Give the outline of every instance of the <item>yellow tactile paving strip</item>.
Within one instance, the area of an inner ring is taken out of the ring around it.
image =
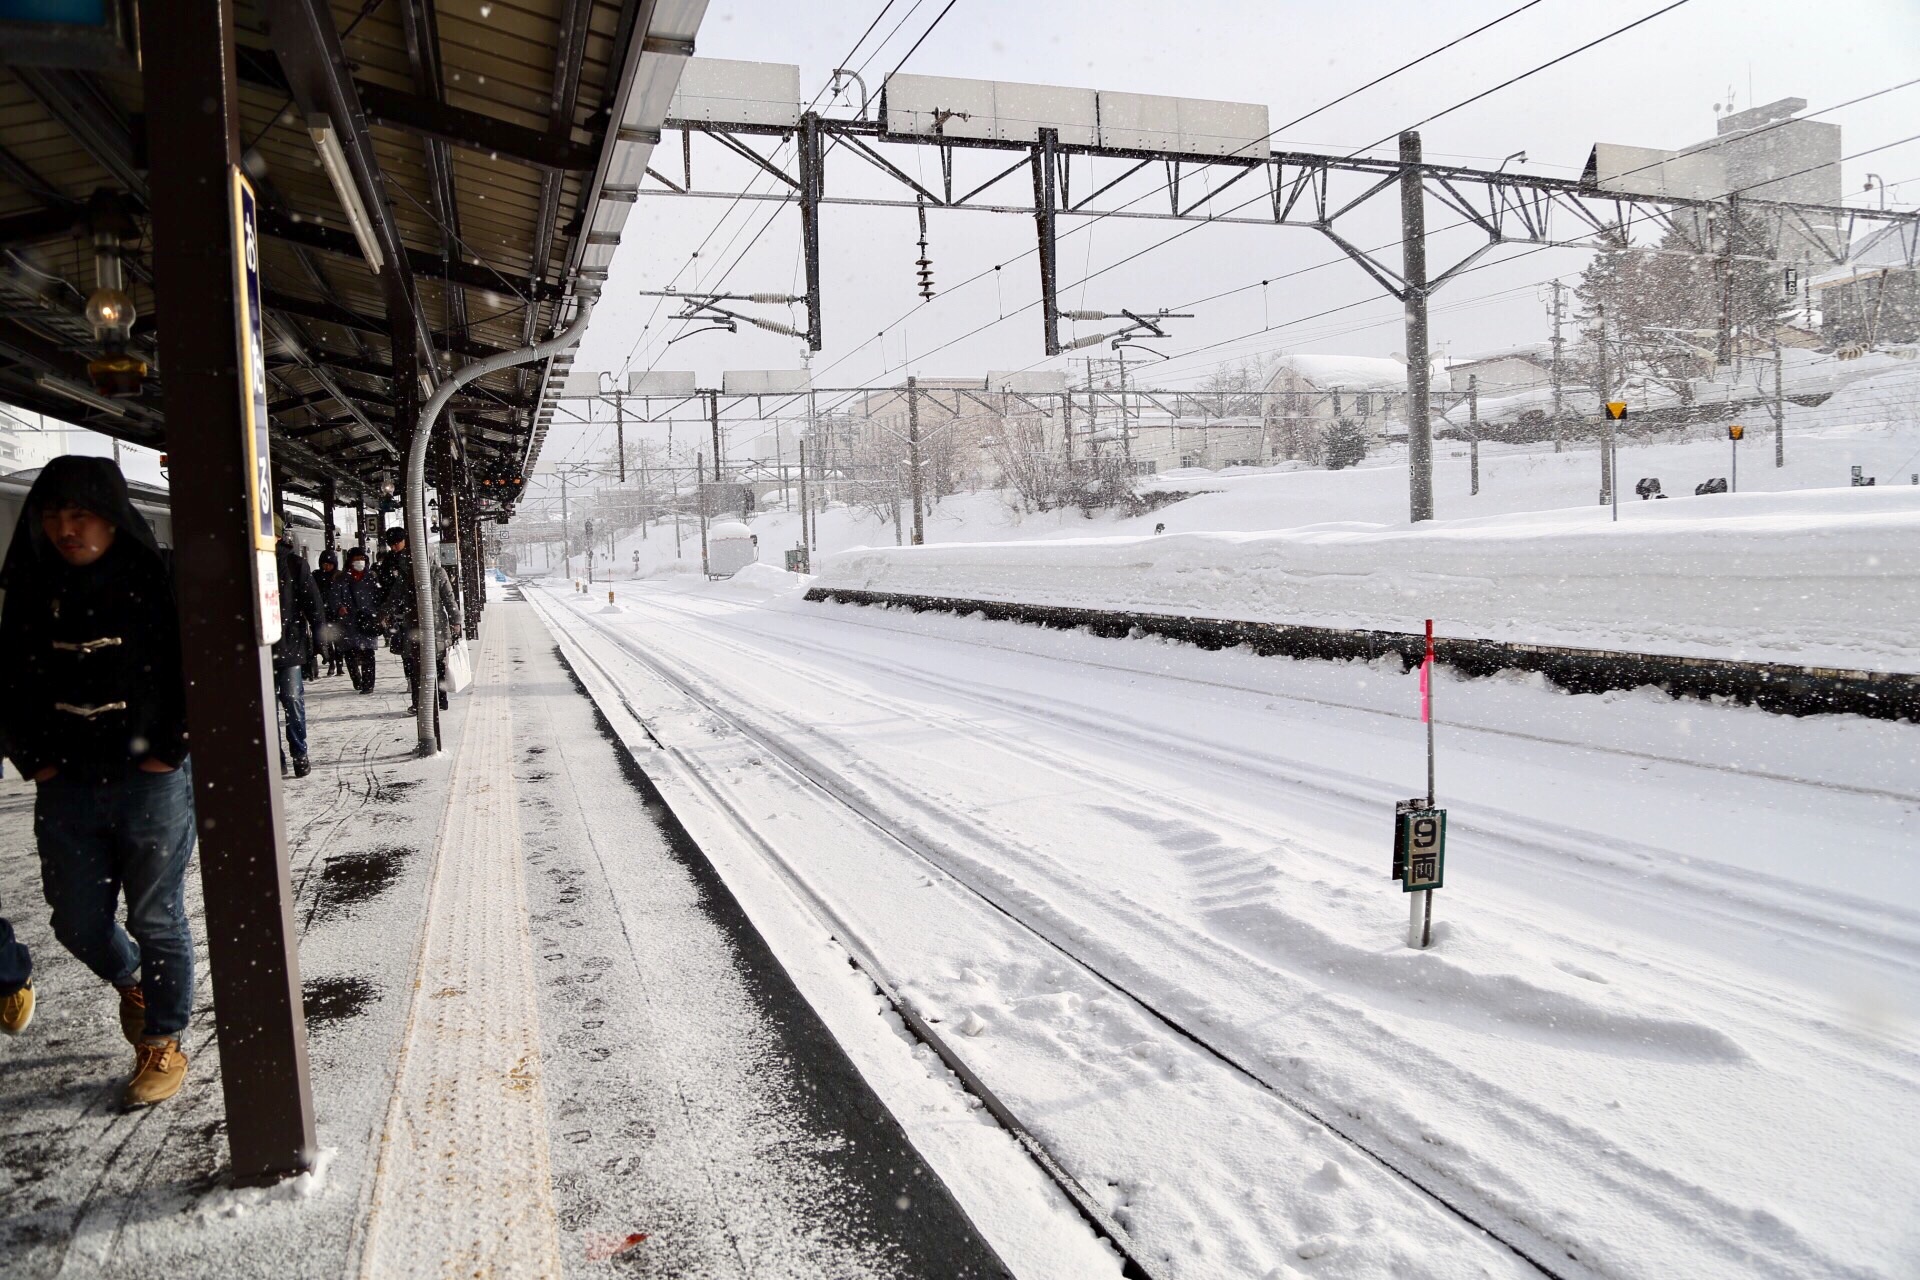
[[[490,624],[480,644],[471,706],[449,788],[408,1025],[373,1193],[360,1272],[368,1280],[402,1277],[558,1277],[561,1271],[551,1189],[550,1159],[512,753],[512,719],[504,636]]]

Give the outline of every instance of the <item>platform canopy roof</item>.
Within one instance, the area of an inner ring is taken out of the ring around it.
[[[274,457],[288,487],[314,493],[331,477],[343,499],[376,491],[398,471],[409,401],[395,366],[436,377],[464,362],[546,337],[571,309],[573,296],[603,281],[706,5],[702,0],[240,0],[238,73],[243,164],[258,191]],[[0,399],[141,444],[165,448],[164,375],[155,342],[166,313],[151,289],[147,170],[166,158],[147,154],[137,51],[93,65],[11,65],[0,69]],[[485,377],[453,401],[454,449],[479,481],[525,475],[536,461],[570,355]],[[93,394],[86,363],[101,351],[85,318],[102,233],[122,241],[125,286],[139,312],[129,349],[153,368],[138,397],[104,400]],[[482,510],[509,511],[517,487],[481,485]],[[165,3],[142,0],[145,21],[165,21]]]

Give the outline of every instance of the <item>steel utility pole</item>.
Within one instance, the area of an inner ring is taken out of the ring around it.
[[[626,481],[626,472],[624,442],[624,420],[622,391],[616,386],[614,393],[616,412],[616,432],[618,463],[618,483],[624,485]]]
[[[710,418],[712,434],[714,467],[713,479],[718,482],[721,478],[721,462],[722,456],[721,433],[717,390],[708,393]]]
[[[1596,338],[1598,391],[1603,410],[1603,438],[1601,444],[1601,483],[1598,505],[1606,506],[1612,503],[1615,485],[1614,465],[1615,423],[1610,412],[1604,407],[1611,398],[1612,375],[1607,352],[1606,318],[1604,307],[1597,307],[1598,328]]]
[[[1403,231],[1403,274],[1408,390],[1409,504],[1411,522],[1433,519],[1428,312],[1421,139],[1417,131],[1405,131],[1399,137]]]
[[[562,470],[560,474],[562,493],[563,532],[562,536],[564,564],[563,576],[571,578],[571,558],[570,521],[568,501],[568,488],[569,472]]]
[[[1774,421],[1774,460],[1776,468],[1784,467],[1784,409],[1782,351],[1777,335],[1772,342],[1774,362],[1774,391],[1773,395]]]
[[[1552,360],[1551,371],[1554,444],[1555,453],[1563,451],[1565,442],[1562,322],[1563,318],[1564,284],[1557,278],[1551,282],[1553,293],[1552,320]]]
[[[708,521],[707,496],[701,480],[704,459],[696,452],[696,494],[700,523],[700,534],[703,576],[709,575]]]
[[[912,545],[922,545],[924,541],[920,447],[918,424],[918,402],[917,379],[910,375],[907,380],[908,415],[909,483],[912,506]]]
[[[1123,457],[1131,473],[1131,449],[1130,444],[1131,426],[1127,395],[1125,350],[1123,346],[1117,352],[1119,367],[1119,380]]]
[[[810,552],[812,545],[810,530],[810,508],[807,478],[807,439],[804,435],[798,442],[799,464],[800,511],[801,517],[800,537],[802,548]]]
[[[1469,375],[1468,397],[1469,415],[1471,494],[1477,496],[1480,488],[1479,477],[1479,445],[1480,441],[1478,412],[1477,375]]]

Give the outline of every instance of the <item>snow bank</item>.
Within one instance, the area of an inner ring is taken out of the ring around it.
[[[1417,529],[1351,522],[1258,533],[1203,533],[854,549],[825,559],[816,586],[1339,627],[1418,631],[1429,616],[1443,633],[1509,641],[1888,671],[1920,671],[1913,619],[1920,618],[1920,489],[1900,487],[1728,495],[1623,505],[1617,525],[1599,508],[1581,508],[1435,523]]]

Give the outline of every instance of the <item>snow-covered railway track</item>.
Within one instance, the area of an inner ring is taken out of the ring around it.
[[[1901,905],[1867,900],[1810,902],[1791,885],[1772,885],[1750,872],[1724,871],[1707,863],[1675,864],[1666,850],[1616,834],[1581,839],[1578,857],[1569,857],[1567,831],[1547,828],[1530,815],[1482,803],[1452,817],[1456,832],[1552,867],[1554,874],[1605,881],[1610,891],[1653,901],[1683,891],[1692,913],[1742,926],[1760,924],[1832,953],[1892,965],[1920,975],[1920,946],[1912,913]],[[1117,712],[1090,718],[1074,703],[1028,692],[1015,699],[942,675],[929,664],[901,664],[867,656],[862,662],[993,713],[1077,728],[1092,736],[1127,741],[1149,752],[1176,745],[1184,755],[1264,788],[1278,780],[1339,805],[1380,805],[1379,780],[1327,764],[1260,749],[1225,749],[1202,734],[1186,733],[1163,726],[1137,727]],[[1860,787],[1665,754],[1617,750],[1487,725],[1448,723],[1448,732],[1594,751],[1745,781],[1782,782],[1918,806],[1920,795]],[[817,669],[766,653],[764,633],[686,604],[650,598],[647,607],[667,611],[739,639],[727,641],[742,658],[775,663],[798,679],[818,679]],[[1373,717],[1412,721],[1401,713],[1262,690],[1257,696],[1274,701],[1303,701]],[[830,646],[785,633],[778,642],[782,652],[837,659],[845,655]],[[1154,672],[1154,678],[1250,693],[1237,687],[1177,673]],[[1162,796],[1161,804],[1199,816],[1193,806]],[[1140,673],[1118,666],[1103,668],[1132,676]],[[1023,650],[987,645],[1016,655]]]
[[[615,628],[596,624],[597,633],[705,712],[773,758],[797,780],[852,815],[872,831],[987,906],[1099,985],[1132,1005],[1178,1039],[1331,1134],[1372,1165],[1415,1192],[1467,1229],[1495,1242],[1534,1273],[1558,1279],[1573,1274],[1545,1257],[1551,1241],[1519,1239],[1513,1223],[1501,1224],[1461,1203],[1457,1193],[1360,1137],[1335,1113],[1281,1086],[1181,1016],[1112,974],[1082,949],[1033,919],[1005,894],[974,879],[875,808],[824,765],[739,717],[673,664],[650,653]],[[862,939],[859,929],[771,844],[757,835],[754,818],[673,746],[654,738],[656,745],[685,762],[713,802],[727,810],[767,857],[784,867],[789,884],[823,917],[898,1014],[965,1084],[1126,1260],[1125,1275],[1152,1276],[1123,1228],[1101,1208],[1097,1196],[1069,1171],[1064,1163],[967,1064],[965,1055],[903,995],[903,983]],[[620,678],[591,654],[583,654],[615,688]],[[644,718],[629,704],[628,713],[644,725]]]
[[[908,900],[867,879],[860,857],[820,858],[829,802],[786,813],[754,767],[788,771],[765,741],[837,784],[884,827],[941,860],[940,880],[963,879],[1275,1084],[1338,1117],[1344,1131],[1394,1159],[1572,1275],[1708,1274],[1739,1274],[1763,1257],[1776,1275],[1880,1275],[1853,1248],[1750,1213],[1753,1192],[1693,1158],[1722,1148],[1730,1116],[1703,1130],[1736,1079],[1744,1096],[1825,1108],[1841,1080],[1901,1107],[1919,1067],[1902,1038],[1860,1039],[1783,986],[1703,947],[1662,948],[1649,966],[1626,938],[1592,948],[1558,918],[1543,932],[1532,897],[1504,891],[1529,862],[1624,906],[1725,925],[1724,942],[1792,936],[1792,945],[1850,952],[1878,972],[1914,967],[1912,919],[1855,915],[1854,877],[1828,878],[1802,915],[1784,890],[1747,895],[1673,841],[1597,851],[1583,826],[1541,825],[1538,808],[1514,810],[1519,828],[1482,831],[1473,847],[1499,853],[1499,897],[1476,901],[1470,950],[1409,967],[1342,929],[1354,868],[1350,814],[1378,808],[1377,777],[1393,774],[1393,729],[1245,703],[1190,686],[1193,673],[1256,681],[1266,664],[1228,655],[1183,661],[1171,686],[1153,663],[1076,684],[1075,670],[1111,643],[1061,634],[1038,640],[1024,662],[969,653],[998,629],[951,618],[841,629],[850,611],[649,588],[628,599],[625,619],[551,601],[621,671],[634,697],[725,786],[738,785],[772,841],[801,855],[803,872],[878,933],[898,973],[938,973],[941,950],[882,921],[871,904]],[[989,1040],[959,1042],[995,1082],[1008,1083],[1007,1024],[1038,987],[996,962],[989,988],[957,988],[945,972],[906,993],[953,1016],[985,995]],[[1624,713],[1641,734],[1669,704],[1571,705],[1495,685],[1485,692],[1535,719],[1587,716],[1600,729]],[[1080,1169],[1109,1184],[1113,1161],[1089,1160],[1078,1120],[1029,1090],[1021,1098]],[[1596,1085],[1584,1075],[1595,1052],[1636,1075],[1625,1113],[1566,1104]],[[1556,781],[1573,759],[1533,761],[1507,750],[1480,763],[1529,770],[1470,807]],[[1633,793],[1648,775],[1619,765],[1597,780],[1569,773],[1598,796]],[[697,700],[612,643],[614,634],[636,640],[697,690]],[[1763,739],[1786,770],[1822,777],[1819,754]],[[1758,713],[1733,711],[1698,725],[1707,738],[1746,731]],[[1884,798],[1840,801],[1845,822],[1884,823]],[[1547,1073],[1514,1074],[1504,1056],[1548,1052]],[[1303,741],[1359,736],[1364,752],[1293,749]],[[1671,1107],[1694,1152],[1645,1121]],[[1555,991],[1554,969],[1604,986]],[[1669,1095],[1653,1108],[1632,1105],[1648,1083]],[[1489,967],[1471,951],[1496,937],[1501,956]],[[1218,843],[1200,857],[1186,841],[1206,829]],[[1399,1083],[1418,1077],[1421,1103],[1410,1109]],[[864,637],[906,626],[905,645]],[[1229,1070],[1186,1040],[1182,1051]],[[1666,1062],[1650,1079],[1630,1064]],[[1240,889],[1257,864],[1262,890]],[[1692,793],[1685,775],[1658,785]],[[1252,1115],[1249,1099],[1220,1114]]]

